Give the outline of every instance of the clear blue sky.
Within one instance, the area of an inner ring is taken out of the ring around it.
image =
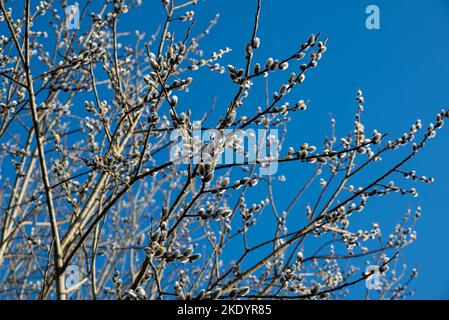
[[[366,99],[366,110],[364,117],[369,130],[376,128],[395,137],[405,131],[419,117],[426,123],[433,121],[436,113],[443,108],[449,109],[449,2],[442,0],[420,1],[413,0],[339,1],[332,0],[314,1],[283,1],[263,0],[259,33],[262,40],[262,45],[256,56],[262,61],[269,57],[284,57],[293,52],[310,33],[320,32],[329,37],[328,50],[320,65],[309,74],[300,96],[312,100],[312,106],[309,111],[293,121],[288,137],[291,143],[305,138],[316,143],[322,142],[323,132],[329,132],[328,117],[330,111],[336,119],[339,133],[344,134],[351,129],[355,107],[354,99],[357,88],[362,88]],[[364,218],[370,222],[375,220],[385,226],[385,234],[407,209],[422,205],[423,215],[417,225],[418,241],[404,251],[407,263],[418,268],[419,276],[411,286],[416,289],[416,298],[425,299],[449,298],[449,212],[447,203],[449,187],[449,174],[447,157],[449,153],[449,131],[447,127],[405,169],[415,168],[420,175],[435,176],[435,185],[417,185],[420,194],[419,198],[393,196],[372,203]],[[195,12],[198,24],[195,30],[199,30],[217,13],[222,14],[219,23],[203,44],[206,53],[228,45],[234,51],[223,61],[238,65],[242,60],[244,44],[249,38],[252,26],[256,0],[204,1],[200,0]],[[224,89],[230,87],[218,76],[209,75],[209,81],[200,81],[192,88],[190,101],[192,110],[208,110],[214,96],[218,97],[217,108],[224,108],[233,90],[228,92]],[[153,30],[161,21],[153,18],[155,12],[161,12],[154,1],[145,1],[141,12],[128,16],[130,27],[138,24],[141,31]],[[366,30],[365,25],[365,9],[371,3],[381,8],[381,30]],[[298,190],[297,181],[293,172],[293,178],[276,191],[280,207],[291,199],[281,190]],[[253,92],[250,99],[255,105],[263,103],[263,92]],[[300,203],[297,208],[303,212],[304,203]],[[272,89],[278,88],[273,84]]]
[[[255,57],[261,62],[271,56],[275,58],[284,57],[294,52],[311,33],[321,32],[329,38],[328,50],[317,68],[308,74],[306,82],[298,96],[312,101],[310,109],[293,121],[289,127],[288,142],[297,145],[307,141],[318,144],[329,130],[329,112],[336,118],[338,134],[342,135],[351,130],[356,106],[354,97],[358,88],[363,88],[366,101],[365,122],[369,131],[375,129],[397,136],[408,130],[409,126],[420,117],[426,123],[433,121],[438,110],[449,108],[449,2],[444,0],[381,0],[369,1],[357,0],[285,1],[263,0],[259,32],[262,44]],[[445,128],[405,169],[416,169],[419,174],[437,178],[434,185],[418,184],[419,198],[392,196],[372,203],[363,218],[370,222],[375,220],[386,227],[385,233],[396,223],[407,209],[422,205],[423,215],[417,225],[418,241],[404,251],[407,263],[418,268],[419,276],[411,286],[416,289],[416,299],[449,299],[449,212],[448,208],[449,174],[447,158],[449,154],[449,128]],[[194,31],[200,31],[217,12],[222,16],[212,33],[202,44],[206,54],[227,46],[234,50],[222,64],[232,63],[236,65],[243,63],[244,47],[251,34],[256,0],[199,0],[195,9],[197,21]],[[190,107],[195,111],[208,111],[216,95],[218,110],[224,110],[233,92],[233,87],[223,76],[203,72],[204,78],[193,85],[189,99]],[[151,34],[163,20],[159,0],[145,0],[141,9],[124,16],[118,31],[130,31],[137,29]],[[291,199],[284,190],[298,190],[298,178],[304,177],[297,166],[288,169],[293,178],[275,189],[279,206],[285,206]],[[366,30],[365,25],[365,9],[370,3],[380,7],[381,30]],[[255,105],[264,103],[263,90],[252,92],[248,101]],[[305,203],[301,202],[296,208],[303,212]],[[269,86],[274,90],[280,83],[272,82]]]

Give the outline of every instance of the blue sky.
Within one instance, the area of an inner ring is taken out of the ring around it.
[[[443,108],[449,108],[449,3],[443,0],[421,1],[410,0],[368,1],[343,1],[325,0],[317,2],[311,1],[282,1],[264,0],[262,6],[259,34],[263,43],[256,56],[261,61],[269,57],[284,57],[295,51],[309,34],[320,32],[329,37],[328,50],[319,66],[309,74],[299,96],[312,100],[311,108],[292,122],[287,140],[292,143],[305,138],[316,143],[322,142],[323,134],[329,132],[329,111],[337,119],[337,133],[344,134],[351,129],[355,107],[354,99],[357,88],[362,88],[366,99],[364,117],[368,130],[377,129],[396,137],[404,132],[419,118],[425,123],[433,121],[437,112]],[[446,200],[449,189],[449,171],[447,167],[449,132],[446,127],[405,169],[415,168],[419,174],[437,178],[434,185],[417,185],[420,194],[419,198],[392,196],[373,203],[363,218],[370,222],[376,220],[386,227],[386,233],[408,208],[414,209],[421,204],[424,214],[417,225],[418,241],[404,251],[407,264],[418,267],[419,275],[412,286],[416,291],[415,299],[449,299],[449,251],[446,246],[449,242],[449,212]],[[200,30],[216,13],[220,13],[219,23],[203,44],[206,53],[227,46],[234,50],[224,61],[237,65],[243,62],[243,48],[251,32],[256,1],[244,0],[210,1],[200,1],[195,11],[198,24],[195,30]],[[200,81],[192,87],[190,101],[192,110],[207,110],[217,95],[217,108],[224,108],[234,90],[220,76],[206,75],[210,81]],[[145,1],[142,10],[127,17],[135,25],[140,16],[140,30],[154,30],[160,23],[159,19],[142,18],[152,16],[156,12],[161,12],[154,2]],[[378,5],[381,16],[381,30],[366,30],[365,25],[365,8],[371,4]],[[281,206],[290,200],[284,190],[298,190],[295,168],[288,168],[294,178],[275,190]],[[263,103],[263,91],[252,92],[250,99],[255,105]],[[274,81],[270,86],[273,90],[279,86]],[[297,209],[303,211],[304,203],[299,203]]]
[[[369,1],[357,0],[285,1],[263,0],[259,31],[262,44],[256,55],[256,60],[263,62],[269,57],[278,58],[285,57],[296,51],[300,45],[310,34],[319,32],[328,37],[328,50],[317,68],[308,73],[306,81],[297,96],[312,101],[308,112],[295,116],[289,128],[287,143],[299,145],[306,141],[319,145],[329,130],[329,112],[337,121],[337,133],[342,136],[351,130],[356,109],[355,97],[357,88],[363,89],[366,102],[364,120],[369,132],[375,129],[393,136],[401,136],[418,117],[426,124],[433,121],[438,110],[449,108],[449,2],[444,0],[381,0]],[[385,226],[385,233],[398,222],[407,209],[422,206],[423,214],[417,225],[418,241],[404,251],[409,267],[418,267],[419,277],[411,284],[416,291],[415,299],[449,299],[449,213],[447,202],[449,187],[449,171],[447,166],[449,153],[449,128],[444,128],[405,169],[415,169],[418,174],[435,177],[436,183],[432,185],[418,184],[419,198],[392,196],[372,203],[363,217],[369,222],[376,221]],[[231,63],[239,67],[244,61],[244,47],[251,34],[256,0],[199,0],[195,12],[197,23],[193,31],[200,32],[216,14],[220,13],[219,23],[201,45],[207,54],[228,46],[234,50],[224,59],[223,64]],[[187,102],[194,112],[208,111],[215,97],[217,98],[217,111],[223,111],[235,91],[227,78],[207,71],[199,71],[203,78],[193,84]],[[162,22],[162,11],[159,0],[144,0],[142,8],[123,16],[119,31],[131,31],[135,29],[151,34]],[[275,193],[280,207],[288,205],[291,198],[285,190],[299,190],[298,182],[308,175],[298,166],[289,166],[279,173],[289,175],[293,178],[276,186]],[[365,26],[365,8],[372,3],[380,8],[380,30],[368,30]],[[263,88],[253,91],[248,100],[249,107],[264,104]],[[271,90],[278,89],[281,78],[269,83]],[[306,202],[299,202],[295,208],[303,213]]]

